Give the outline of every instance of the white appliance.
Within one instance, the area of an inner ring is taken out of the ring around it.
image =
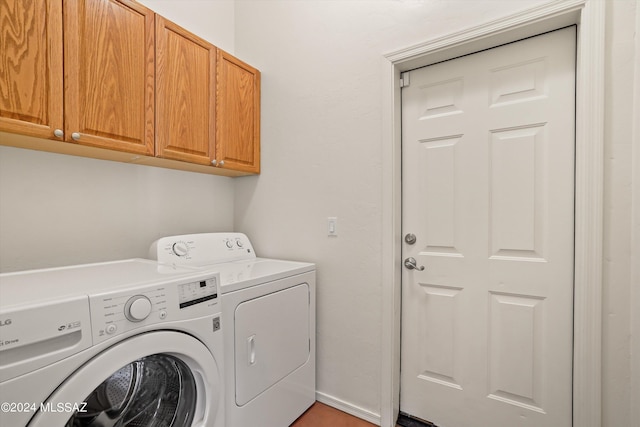
[[[161,238],[151,245],[150,257],[168,265],[193,267],[220,273],[222,302],[222,322],[224,327],[226,411],[227,427],[287,427],[315,402],[315,346],[315,264],[258,258],[247,236],[240,233],[204,233]]]
[[[133,259],[111,262],[4,274],[0,275],[0,424],[4,426],[131,426],[224,427],[223,378],[223,341],[220,318],[219,275],[210,272],[164,266],[150,260]]]

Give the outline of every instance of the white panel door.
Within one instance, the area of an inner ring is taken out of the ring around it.
[[[572,422],[572,374],[574,213],[575,27],[571,27],[410,72],[410,85],[402,90],[403,142],[403,235],[414,234],[417,240],[412,244],[403,241],[403,259],[414,258],[418,269],[403,267],[401,386],[401,411],[446,427],[495,426],[499,427],[536,426],[570,427]]]

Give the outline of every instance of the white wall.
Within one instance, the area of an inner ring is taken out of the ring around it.
[[[381,109],[382,96],[381,65],[383,54],[506,15],[544,1],[523,1],[405,0],[336,1],[236,0],[236,54],[263,71],[262,128],[263,174],[236,180],[236,229],[247,232],[261,255],[308,260],[318,262],[318,389],[320,398],[344,405],[373,420],[380,411],[381,254],[381,182],[382,148]],[[631,363],[630,359],[631,289],[638,295],[638,284],[631,279],[631,193],[632,128],[640,113],[633,109],[632,83],[634,58],[635,0],[607,1],[607,92],[605,190],[606,211],[603,307],[603,427],[631,426]],[[338,216],[338,237],[326,236],[326,216]]]
[[[146,256],[150,243],[160,236],[192,232],[233,230],[234,221],[234,179],[208,175],[68,156],[0,146],[0,272]],[[234,32],[233,0],[143,0],[146,5],[220,47],[233,52]]]
[[[632,268],[630,308],[632,315],[632,323],[631,327],[632,343],[631,352],[632,392],[630,396],[630,402],[640,402],[640,396],[640,122],[637,118],[640,113],[640,7],[636,6],[635,56],[634,102],[634,110],[636,117],[633,136],[634,140],[633,147],[633,179],[632,236],[633,242],[631,256],[631,264]],[[631,414],[631,420],[640,420],[640,405],[632,403]]]
[[[137,0],[157,13],[221,48],[233,54],[235,37],[234,0]]]
[[[259,176],[236,180],[236,229],[249,233],[259,254],[315,261],[318,265],[318,345],[318,390],[322,399],[347,402],[357,412],[374,419],[380,414],[381,315],[382,163],[389,160],[382,156],[382,108],[382,74],[383,54],[530,7],[540,1],[336,1],[236,0],[236,54],[262,70],[262,139],[263,173]],[[326,220],[327,216],[338,216],[338,237],[327,237]]]
[[[233,228],[233,187],[231,179],[193,173],[40,152],[8,147],[0,147],[0,271],[4,272],[44,267],[136,257],[146,257],[150,243],[157,238],[166,235],[202,231],[229,230]]]

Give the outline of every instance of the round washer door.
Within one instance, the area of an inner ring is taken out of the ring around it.
[[[104,350],[73,373],[40,407],[28,425],[32,427],[69,426],[78,427],[82,426],[181,427],[217,426],[216,420],[222,420],[221,391],[220,373],[215,359],[203,343],[189,335],[179,332],[157,331],[132,337]]]

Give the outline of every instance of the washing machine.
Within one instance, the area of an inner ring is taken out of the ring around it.
[[[226,427],[287,427],[315,402],[316,345],[315,330],[316,297],[315,265],[310,263],[271,259],[257,257],[247,236],[240,233],[202,233],[161,238],[151,245],[149,257],[169,266],[191,267],[219,273],[223,324],[226,403]]]
[[[92,426],[225,427],[223,381],[224,362],[218,275],[211,272],[165,266],[151,260],[132,259],[112,262],[0,274],[0,414],[0,425],[13,427]]]

